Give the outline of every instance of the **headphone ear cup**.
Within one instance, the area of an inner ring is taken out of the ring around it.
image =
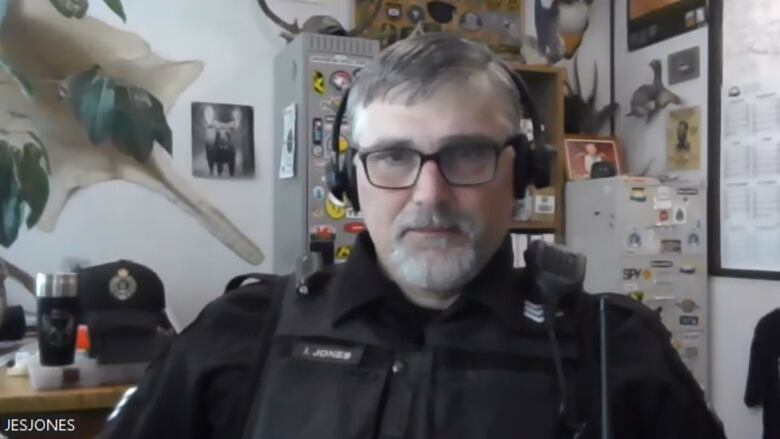
[[[513,167],[514,169],[514,181],[513,190],[515,199],[523,199],[525,196],[526,189],[530,182],[529,174],[530,148],[528,140],[525,136],[520,136],[513,144],[515,151],[515,155]]]
[[[552,178],[552,170],[557,154],[555,150],[546,146],[534,148],[531,152],[531,164],[533,167],[530,180],[532,180],[535,187],[542,188],[550,186]]]
[[[344,197],[347,190],[346,178],[337,166],[330,160],[327,165],[325,173],[327,186],[330,192],[339,200],[344,201]]]
[[[346,153],[345,160],[342,166],[344,171],[345,179],[346,194],[354,211],[356,212],[360,211],[360,207],[357,183],[357,168],[354,162],[356,151],[350,147]]]

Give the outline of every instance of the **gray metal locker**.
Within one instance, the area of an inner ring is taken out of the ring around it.
[[[659,313],[663,322],[672,334],[671,342],[709,397],[709,300],[707,270],[706,190],[703,185],[681,182],[660,182],[656,179],[631,177],[616,177],[567,183],[566,191],[566,246],[587,256],[586,290],[592,293],[605,292],[620,292],[641,301]]]
[[[329,200],[325,177],[325,167],[330,158],[330,139],[333,122],[343,91],[362,67],[379,51],[379,42],[372,40],[305,33],[298,35],[274,60],[274,113],[275,117],[274,154],[274,255],[273,272],[278,273],[292,272],[299,258],[312,247],[324,252],[326,258],[331,257],[337,262],[343,262],[348,257],[357,232],[363,229],[362,218],[348,207],[338,206]],[[280,178],[279,173],[284,148],[294,149],[294,177]],[[294,133],[285,132],[284,111],[294,107],[295,115]],[[342,127],[343,147],[348,147],[349,126]]]

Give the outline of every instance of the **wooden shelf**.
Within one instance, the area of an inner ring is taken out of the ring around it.
[[[545,136],[548,143],[554,147],[557,153],[551,176],[551,187],[531,191],[533,196],[555,196],[555,214],[532,214],[530,221],[513,223],[512,230],[520,232],[525,231],[537,232],[544,231],[556,234],[556,241],[562,241],[564,236],[564,202],[565,168],[564,139],[564,85],[565,71],[561,68],[548,66],[526,65],[511,62],[509,66],[521,76],[529,86],[531,97],[535,103],[537,112],[545,129]]]

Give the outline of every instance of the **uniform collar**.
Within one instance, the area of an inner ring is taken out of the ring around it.
[[[357,237],[349,260],[336,269],[335,275],[329,283],[326,293],[330,300],[330,317],[332,325],[337,325],[365,306],[382,300],[399,291],[399,287],[385,275],[378,262],[375,248],[368,232],[364,231]],[[461,296],[442,316],[445,317],[464,307],[475,304],[485,307],[511,326],[515,326],[522,318],[522,305],[525,295],[527,282],[523,271],[512,270],[513,254],[511,239],[507,236],[499,248],[479,274],[466,285]]]

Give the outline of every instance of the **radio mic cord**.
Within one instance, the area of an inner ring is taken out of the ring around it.
[[[548,244],[542,240],[536,240],[531,243],[524,255],[528,267],[533,279],[531,295],[544,305],[545,322],[544,322],[551,346],[559,395],[558,424],[557,439],[582,439],[587,429],[587,423],[578,420],[576,414],[571,413],[565,374],[563,368],[563,361],[555,329],[555,322],[559,309],[566,304],[577,300],[577,295],[582,294],[586,261],[583,255],[574,253],[562,247]]]
[[[610,439],[611,435],[610,429],[611,423],[609,408],[608,369],[608,353],[606,307],[606,297],[602,294],[599,298],[600,351],[601,389],[601,439]]]

